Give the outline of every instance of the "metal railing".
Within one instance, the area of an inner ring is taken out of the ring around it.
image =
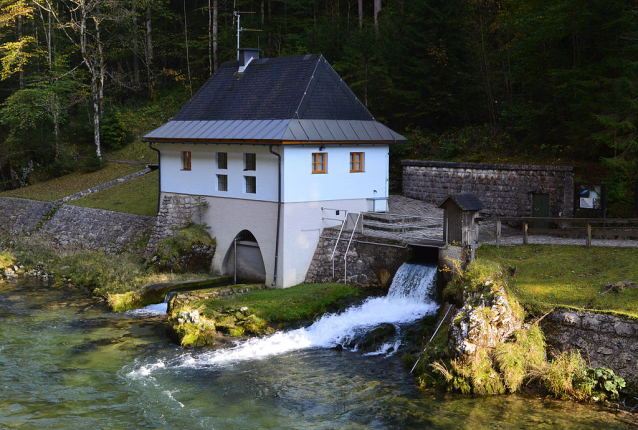
[[[333,212],[334,210],[337,215],[343,211],[344,213],[344,218],[342,219],[330,218],[326,217],[322,217],[322,221],[323,220],[341,221],[341,227],[338,235],[335,241],[335,245],[332,251],[330,259],[332,263],[332,277],[334,281],[335,273],[334,259],[340,239],[348,220],[348,210],[339,209],[331,208],[326,208],[322,207],[321,210],[324,211],[328,210]]]
[[[358,224],[360,219],[361,219],[363,214],[359,213],[354,223],[348,244],[346,250],[344,254],[344,284],[347,284],[347,257],[353,238]]]

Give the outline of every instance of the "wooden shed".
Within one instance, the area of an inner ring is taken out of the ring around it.
[[[464,245],[470,245],[474,242],[475,224],[475,219],[478,215],[480,210],[485,209],[483,204],[474,194],[461,194],[459,195],[449,195],[436,207],[444,209],[444,239],[445,243],[456,243]]]

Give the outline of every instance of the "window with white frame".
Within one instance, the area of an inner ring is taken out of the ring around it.
[[[245,180],[245,193],[249,193],[254,194],[256,193],[256,177],[254,176],[244,176]]]
[[[245,153],[244,156],[244,169],[245,171],[249,171],[256,170],[256,154],[254,153]]]
[[[218,175],[217,176],[217,191],[221,191],[223,192],[228,191],[228,175],[220,174]]]
[[[227,169],[228,163],[227,159],[228,161],[227,153],[225,152],[217,152],[217,168],[220,169]]]

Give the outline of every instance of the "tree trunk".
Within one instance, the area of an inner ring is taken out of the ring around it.
[[[188,38],[187,15],[186,4],[186,0],[184,0],[183,4],[184,8],[184,31],[185,41],[186,53],[187,71],[189,86],[190,93],[192,98],[192,86],[190,66],[189,51]]]
[[[146,47],[145,51],[147,72],[147,77],[149,94],[149,98],[153,100],[154,94],[154,79],[152,66],[153,62],[153,55],[152,32],[152,15],[151,2],[149,1],[146,11]]]
[[[379,27],[378,16],[382,9],[382,1],[380,0],[374,0],[374,20],[375,30],[378,36],[379,31]]]
[[[209,67],[209,75],[213,75],[213,69],[212,46],[212,19],[211,0],[208,0],[208,45]]]
[[[136,91],[141,87],[140,76],[138,50],[139,47],[137,29],[138,31],[138,26],[137,9],[135,0],[132,5],[133,32],[133,58],[134,80]]]
[[[358,0],[358,10],[359,28],[362,29],[363,27],[363,0]],[[375,21],[376,23],[376,18]]]
[[[19,42],[22,41],[23,36],[22,27],[22,16],[18,14],[17,19],[17,39]],[[23,65],[21,64],[20,63],[19,70],[19,87],[21,91],[25,88],[24,77]]]
[[[218,68],[218,0],[213,0],[213,72],[216,72]]]

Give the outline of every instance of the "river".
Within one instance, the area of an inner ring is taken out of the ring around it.
[[[440,429],[614,429],[635,428],[625,415],[594,406],[516,396],[474,397],[416,390],[413,380],[396,355],[372,355],[314,347],[293,350],[264,358],[252,358],[219,364],[206,359],[210,351],[185,351],[169,342],[164,335],[163,317],[110,313],[102,303],[88,296],[86,291],[52,287],[33,281],[0,283],[0,428],[41,429],[143,428],[236,429],[270,428],[283,429],[404,429],[417,428]]]

